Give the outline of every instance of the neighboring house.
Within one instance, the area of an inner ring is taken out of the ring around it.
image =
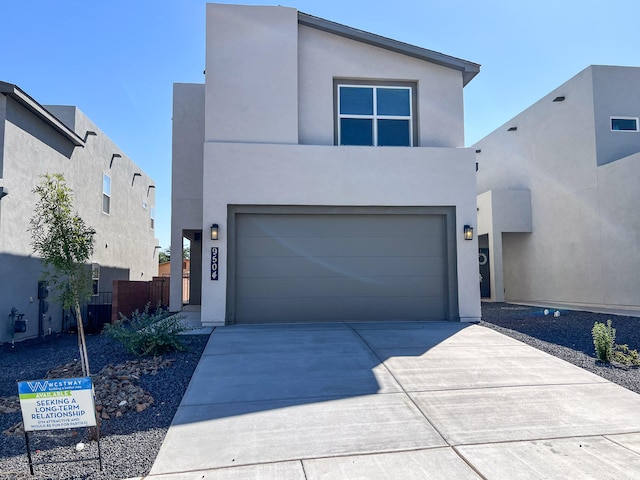
[[[478,284],[477,240],[464,241],[464,225],[476,225],[475,152],[463,148],[463,87],[480,71],[476,64],[307,15],[292,8],[209,4],[207,10],[206,84],[175,84],[173,122],[172,250],[181,247],[184,236],[191,240],[191,304],[200,305],[203,323],[217,325],[237,323],[384,320],[477,320],[481,317]],[[181,308],[180,263],[171,269],[171,310]]]
[[[182,259],[182,301],[183,305],[189,304],[189,298],[190,286],[189,279],[190,271],[190,259]],[[170,261],[166,262],[158,264],[158,277],[170,277],[170,272],[171,262]]]
[[[495,301],[505,301],[604,311],[640,311],[640,228],[638,179],[640,175],[640,67],[590,66],[474,145],[478,162],[478,229],[481,252],[488,255],[490,289],[483,295]]]
[[[42,271],[41,261],[34,256],[28,229],[37,198],[32,189],[40,182],[39,176],[46,173],[61,173],[74,191],[74,206],[87,225],[95,229],[95,248],[92,259],[95,299],[99,303],[108,302],[113,279],[150,280],[157,270],[157,252],[154,231],[155,188],[152,180],[75,106],[42,106],[16,85],[0,82],[0,343],[14,339],[14,327],[9,316],[13,307],[28,319],[26,332],[15,334],[15,341],[59,331],[70,321],[50,295],[48,311],[43,313],[39,297],[45,293],[37,287]]]

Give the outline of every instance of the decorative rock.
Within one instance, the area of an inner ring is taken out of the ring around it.
[[[155,400],[137,384],[143,374],[157,375],[163,369],[173,365],[173,361],[167,360],[163,361],[162,357],[154,357],[150,359],[133,360],[117,365],[107,365],[97,374],[92,375],[96,402],[96,410],[98,418],[104,420],[109,420],[113,417],[119,418],[129,411],[141,412],[147,409]],[[75,360],[66,364],[51,369],[47,374],[46,378],[68,378],[82,376],[82,369],[79,361]],[[0,414],[7,414],[19,412],[20,408],[18,396],[0,397]],[[8,435],[23,434],[22,421],[3,432]]]

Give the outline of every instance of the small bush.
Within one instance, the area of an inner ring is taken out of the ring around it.
[[[613,360],[617,362],[625,365],[640,366],[640,357],[637,350],[633,350],[629,349],[628,345],[624,344],[625,345],[615,345],[613,353]]]
[[[103,332],[111,338],[123,344],[128,351],[138,356],[153,355],[158,355],[174,351],[183,351],[187,349],[179,335],[191,329],[180,322],[184,317],[180,315],[172,315],[165,309],[158,307],[154,313],[149,312],[150,305],[148,303],[142,313],[137,310],[128,318],[121,314],[121,318],[112,324],[106,324]]]
[[[610,362],[612,359],[616,332],[612,325],[610,318],[606,325],[602,323],[598,322],[595,323],[592,329],[593,340],[596,351],[597,358],[604,362]]]

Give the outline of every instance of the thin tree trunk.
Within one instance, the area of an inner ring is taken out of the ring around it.
[[[90,376],[90,372],[86,342],[84,331],[84,329],[79,303],[75,302],[75,307],[78,329],[78,337],[80,354],[83,373],[83,376],[87,377]]]

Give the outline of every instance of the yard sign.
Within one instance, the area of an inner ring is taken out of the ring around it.
[[[19,396],[25,432],[29,431],[63,429],[96,426],[96,418],[92,382],[90,376],[81,378],[53,379],[18,382]]]

